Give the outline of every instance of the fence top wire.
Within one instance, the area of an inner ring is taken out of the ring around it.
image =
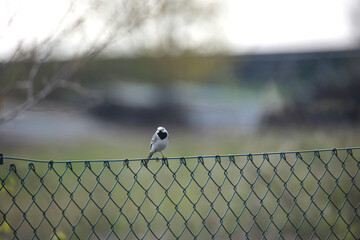
[[[345,148],[321,149],[306,150],[292,151],[270,152],[259,153],[237,154],[211,155],[188,156],[182,157],[165,157],[164,159],[158,158],[154,158],[160,160],[176,160],[189,159],[208,158],[237,157],[258,156],[279,155],[281,156],[289,154],[315,153],[326,152],[333,151],[331,152],[337,153],[337,151],[346,151],[359,150],[360,147],[349,147]],[[0,160],[8,160],[21,161],[52,164],[55,163],[76,163],[93,162],[91,163],[100,162],[119,162],[142,161],[147,159],[145,158],[140,158],[126,159],[128,158],[120,159],[90,159],[84,160],[86,159],[78,160],[45,160],[25,158],[20,157],[8,156],[0,154]],[[0,165],[4,162],[0,161]]]

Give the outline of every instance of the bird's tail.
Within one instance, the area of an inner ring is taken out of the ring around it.
[[[155,152],[150,152],[147,158],[148,161],[151,159]]]
[[[150,152],[147,158],[144,162],[145,167],[147,167],[147,165],[150,159],[151,159],[155,152]]]

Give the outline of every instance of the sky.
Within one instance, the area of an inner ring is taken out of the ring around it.
[[[231,53],[252,52],[258,53],[267,52],[306,51],[350,48],[354,45],[355,39],[354,25],[351,18],[353,8],[358,5],[358,0],[223,0],[224,10],[221,18],[224,36]],[[54,27],[68,7],[69,0],[59,0],[55,1],[41,0],[26,1],[22,0],[1,0],[0,5],[0,58],[8,57],[16,46],[19,39],[27,39],[28,43],[44,38]],[[33,6],[43,6],[41,8]]]
[[[228,13],[225,27],[230,44],[235,51],[275,51],[304,50],[334,48],[346,48],[354,44],[354,40],[355,36],[352,16],[354,7],[358,4],[357,0],[227,0],[228,4]]]

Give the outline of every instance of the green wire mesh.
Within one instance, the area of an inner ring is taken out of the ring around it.
[[[24,159],[4,156],[3,165],[0,165],[0,239],[179,239],[321,239],[360,239],[360,216],[359,212],[360,198],[360,148],[305,151],[294,152],[175,158],[164,159],[158,162],[151,161],[147,170],[139,159],[80,161],[44,161]]]

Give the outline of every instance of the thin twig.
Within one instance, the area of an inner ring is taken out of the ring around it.
[[[7,122],[15,118],[19,115],[27,111],[33,107],[35,105],[45,98],[50,94],[57,89],[61,82],[65,79],[69,79],[73,74],[76,71],[77,67],[76,69],[77,64],[72,64],[68,63],[58,71],[43,89],[35,94],[32,98],[28,98],[26,101],[14,108],[4,113],[0,116],[0,124]]]

